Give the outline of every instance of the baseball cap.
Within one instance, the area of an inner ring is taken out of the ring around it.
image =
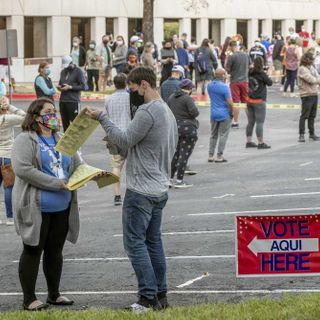
[[[62,57],[62,64],[61,66],[63,69],[68,67],[70,64],[71,62],[72,64],[72,57],[71,59],[70,55],[65,55],[67,56]]]
[[[180,73],[183,78],[184,76],[184,69],[183,67],[179,65],[175,65],[172,69],[172,72],[178,72]]]
[[[194,86],[193,82],[189,79],[183,79],[180,84],[180,88],[185,89],[191,90],[190,89],[194,88]]]
[[[130,42],[132,43],[137,42],[140,38],[138,36],[134,35],[130,38]]]

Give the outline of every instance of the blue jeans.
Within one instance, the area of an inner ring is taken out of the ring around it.
[[[165,255],[161,238],[161,231],[162,211],[165,206],[168,199],[167,193],[159,197],[146,196],[126,189],[126,192],[123,205],[123,214],[122,218],[123,226],[123,236],[124,248],[130,260],[135,272],[138,281],[139,295],[152,300],[158,293],[167,293],[166,272],[166,264]]]
[[[7,218],[11,218],[13,217],[12,206],[12,187],[7,187],[9,188],[4,188],[4,197],[6,210],[6,214]],[[0,156],[0,165],[4,165],[11,164],[11,159],[9,158],[1,158]],[[3,179],[2,174],[0,169],[0,186],[1,186]]]

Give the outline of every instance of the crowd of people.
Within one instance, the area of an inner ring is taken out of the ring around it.
[[[104,110],[96,108],[87,108],[86,115],[99,121],[106,134],[104,140],[111,156],[113,174],[120,176],[126,162],[126,193],[122,202],[120,182],[114,185],[114,205],[123,205],[123,232],[124,246],[137,277],[139,301],[131,306],[136,313],[168,308],[165,258],[161,238],[161,217],[168,198],[168,187],[181,188],[193,187],[184,178],[189,160],[198,139],[199,126],[197,101],[207,96],[210,103],[210,118],[211,128],[208,152],[208,163],[227,163],[224,153],[231,128],[239,128],[239,104],[245,104],[247,119],[245,148],[270,149],[264,140],[263,129],[267,106],[267,87],[276,82],[282,82],[284,94],[289,87],[293,94],[297,81],[302,103],[302,108],[299,125],[299,142],[305,142],[305,123],[307,119],[310,140],[319,140],[314,128],[318,99],[318,87],[320,83],[318,58],[320,42],[303,30],[297,35],[291,27],[285,43],[280,34],[276,34],[271,42],[267,37],[256,40],[253,47],[248,50],[244,47],[241,35],[227,38],[221,47],[216,46],[212,40],[204,39],[198,48],[193,40],[189,45],[186,34],[163,42],[163,46],[159,52],[155,44],[143,41],[143,34],[132,35],[128,47],[121,35],[113,42],[110,34],[104,35],[99,46],[92,40],[87,51],[81,46],[80,37],[73,37],[71,53],[62,58],[62,68],[58,85],[53,85],[49,63],[40,63],[34,86],[38,99],[31,103],[26,113],[10,105],[4,93],[0,96],[0,154],[1,166],[0,183],[4,184],[7,225],[13,225],[13,216],[16,228],[24,243],[19,266],[19,277],[24,297],[23,308],[30,311],[46,309],[48,304],[61,305],[72,305],[73,301],[59,293],[59,289],[62,267],[62,252],[65,241],[76,242],[79,234],[79,216],[76,192],[68,190],[66,184],[70,176],[83,161],[78,154],[72,157],[65,156],[54,149],[60,137],[60,122],[53,97],[60,91],[59,109],[64,132],[80,111],[81,90],[104,91],[106,85],[114,86],[115,92],[106,98]],[[42,252],[45,277],[48,285],[48,296],[46,304],[36,297],[35,288]],[[13,127],[21,124],[22,131],[15,140]],[[253,138],[254,126],[256,130],[257,144]],[[196,90],[198,100],[191,94]],[[116,75],[112,74],[113,67]]]

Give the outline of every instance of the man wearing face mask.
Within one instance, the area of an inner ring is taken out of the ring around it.
[[[100,64],[99,73],[99,91],[105,91],[106,87],[106,81],[110,81],[111,77],[112,65],[112,54],[111,50],[109,46],[110,37],[108,35],[104,35],[102,38],[102,42],[101,44],[97,46],[96,51],[99,57]]]
[[[257,39],[254,44],[254,46],[250,49],[249,54],[251,61],[254,61],[255,58],[259,56],[263,58],[265,66],[267,66],[267,59],[266,48],[261,44],[260,39]]]
[[[94,79],[95,85],[95,91],[99,91],[98,85],[99,75],[99,66],[98,55],[96,51],[96,42],[93,40],[91,40],[89,46],[89,50],[87,51],[86,58],[87,77],[88,79],[88,87],[89,91],[94,91],[93,81]]]
[[[162,100],[157,90],[156,76],[151,68],[145,67],[140,67],[131,71],[127,80],[130,86],[135,88],[144,98],[145,104],[139,108],[135,116],[124,132],[108,119],[107,114],[96,108],[88,108],[87,114],[94,119],[98,119],[106,133],[108,140],[118,146],[123,153],[127,153],[127,164],[126,168],[127,188],[123,204],[123,238],[124,246],[135,272],[138,282],[138,302],[131,305],[132,311],[136,313],[142,313],[154,310],[159,310],[168,307],[167,296],[166,269],[166,263],[161,236],[161,226],[162,212],[167,202],[170,172],[170,166],[176,147],[178,135],[176,122],[174,116],[168,106]]]
[[[126,61],[126,58],[128,49],[126,45],[125,44],[124,38],[121,36],[117,36],[116,41],[116,47],[113,54],[113,65],[116,70],[117,74],[121,73],[123,72]]]
[[[79,67],[84,71],[84,67],[86,62],[86,52],[84,48],[80,45],[80,38],[76,36],[74,38],[73,36],[72,46],[71,50],[70,55],[72,59],[73,64],[74,64]]]
[[[223,156],[223,154],[231,127],[231,123],[233,116],[233,102],[229,86],[225,84],[226,78],[226,72],[223,68],[218,68],[215,72],[215,80],[208,84],[208,93],[210,98],[211,110],[211,134],[209,146],[209,153],[208,162],[210,163],[214,162],[219,163],[228,162]],[[214,159],[215,149],[218,142],[218,148],[217,157]]]
[[[40,64],[38,70],[39,73],[35,80],[34,85],[37,98],[44,97],[46,97],[53,101],[54,101],[54,95],[56,94],[56,90],[49,75],[51,74],[51,71],[48,63],[45,62]]]
[[[64,56],[62,59],[62,70],[60,76],[59,84],[57,88],[61,91],[59,106],[64,130],[65,132],[72,121],[73,121],[80,111],[80,101],[81,91],[85,89],[86,85],[84,76],[82,70],[78,67],[72,63],[72,58],[69,56]]]
[[[310,36],[310,35],[307,31],[304,25],[301,26],[301,31],[299,32],[299,36],[302,40],[302,47],[304,51],[305,52],[308,47]]]

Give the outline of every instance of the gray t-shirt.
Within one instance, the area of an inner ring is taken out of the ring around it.
[[[175,152],[178,139],[177,127],[175,117],[167,105],[160,99],[140,106],[136,113],[134,118],[125,131],[121,130],[110,121],[105,113],[101,115],[99,121],[106,132],[108,141],[115,143],[121,150],[121,154],[127,153],[127,163],[126,168],[127,188],[132,191],[149,196],[162,196],[168,189],[171,166],[171,162]]]
[[[242,52],[235,52],[235,53],[228,57],[227,62],[226,69],[227,71],[230,75],[230,81],[231,83],[248,81],[248,75],[250,58],[249,57],[246,53]]]

